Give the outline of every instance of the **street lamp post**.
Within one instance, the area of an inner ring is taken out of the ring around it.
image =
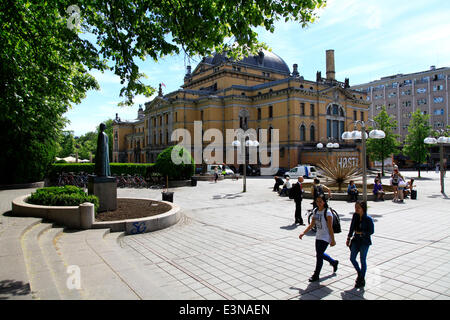
[[[442,136],[445,132],[444,130],[440,130],[439,133],[442,134],[438,139],[432,137],[428,137],[424,139],[424,143],[427,144],[438,144],[440,148],[440,175],[441,193],[445,195],[444,180],[444,174],[445,170],[444,165],[444,145],[446,144],[450,144],[450,137],[448,137]]]
[[[363,199],[366,203],[367,199],[367,174],[366,153],[366,140],[368,137],[376,139],[381,139],[385,137],[385,132],[381,130],[374,130],[370,131],[369,136],[367,136],[366,129],[366,124],[363,120],[358,120],[354,122],[355,130],[351,132],[346,131],[342,135],[342,139],[347,140],[354,140],[361,139],[362,152],[363,172]],[[360,124],[361,130],[357,132],[356,128],[357,124]],[[367,120],[376,123],[372,118]]]
[[[245,144],[240,142],[239,140],[235,140],[232,142],[232,146],[235,147],[242,147],[242,153],[244,158],[243,171],[243,192],[246,192],[246,147],[257,147],[259,146],[259,142],[256,140],[249,140],[245,141]]]

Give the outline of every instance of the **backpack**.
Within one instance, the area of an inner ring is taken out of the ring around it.
[[[399,178],[398,175],[393,175],[392,180],[393,183],[397,184],[399,182]]]
[[[329,209],[332,214],[333,218],[332,224],[333,232],[336,233],[340,233],[341,231],[341,227],[340,220],[339,216],[335,210],[329,207],[328,209]],[[326,209],[324,213],[325,221],[327,221],[326,211]],[[318,209],[316,208],[313,210],[317,211]]]
[[[318,197],[320,195],[324,195],[324,193],[323,189],[321,185],[316,185],[318,186],[314,186],[314,199]]]

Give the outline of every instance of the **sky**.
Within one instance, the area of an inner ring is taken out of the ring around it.
[[[402,73],[404,74],[428,70],[430,66],[443,67],[450,67],[450,1],[446,0],[328,0],[327,6],[318,12],[319,19],[305,28],[295,23],[276,22],[274,34],[258,28],[259,40],[264,42],[279,56],[286,62],[292,72],[292,65],[297,62],[299,72],[305,79],[315,81],[316,71],[321,71],[324,77],[326,72],[326,63],[325,51],[332,48],[335,52],[335,61],[336,79],[343,82],[345,78],[350,78],[350,86],[377,80],[382,77]],[[74,106],[64,115],[70,122],[64,130],[72,130],[77,137],[93,130],[103,121],[114,118],[117,112],[122,120],[136,120],[138,106],[154,99],[141,96],[136,96],[133,107],[120,107],[116,105],[124,99],[119,94],[121,87],[119,77],[110,72],[91,71],[102,89],[89,91],[86,98],[79,104]],[[148,77],[142,81],[158,89],[159,83],[164,83],[163,90],[164,94],[180,89],[185,73],[185,65],[189,64],[188,59],[183,55],[164,57],[156,63],[151,58],[137,64]],[[190,58],[193,71],[201,58]]]

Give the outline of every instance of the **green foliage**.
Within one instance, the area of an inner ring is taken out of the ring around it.
[[[75,148],[76,142],[73,133],[73,131],[62,131],[61,134],[60,139],[58,143],[59,147],[58,148],[57,157],[62,158],[64,158],[72,155],[75,154]]]
[[[99,204],[99,198],[93,195],[88,195],[80,188],[73,186],[67,185],[63,187],[49,187],[37,189],[36,192],[32,193],[26,202],[33,204],[39,205],[54,206],[77,206],[85,202],[89,202],[93,203],[96,211],[97,211]]]
[[[77,143],[80,147],[78,151],[79,157],[81,159],[90,159],[91,155],[94,157],[96,151],[97,145],[97,135],[99,135],[95,132],[87,132],[87,133],[75,139]]]
[[[427,146],[423,140],[431,134],[431,127],[428,120],[430,116],[426,114],[422,115],[421,110],[417,109],[416,111],[412,113],[412,117],[410,122],[408,126],[408,133],[405,139],[405,144],[403,148],[403,153],[407,156],[414,161],[419,164],[423,163],[427,159],[427,155],[429,155],[429,150]],[[419,175],[420,178],[420,169],[418,165]]]
[[[384,131],[386,135],[384,139],[369,139],[366,141],[367,145],[367,153],[371,160],[382,161],[382,175],[384,175],[384,160],[390,155],[396,151],[399,144],[398,139],[399,135],[394,134],[394,128],[397,127],[397,121],[391,118],[386,111],[386,106],[383,106],[381,111],[374,119],[378,125],[376,129]],[[370,131],[374,128],[369,128]]]
[[[170,180],[175,180],[190,179],[195,172],[195,167],[194,160],[189,152],[184,148],[178,145],[176,145],[167,148],[158,155],[154,170],[164,176],[168,176]],[[172,152],[178,155],[179,159],[185,159],[179,164],[175,164],[172,160]]]
[[[80,10],[80,25],[75,28],[68,28],[68,21],[77,22],[66,11],[73,2],[68,0],[50,1],[0,1],[0,126],[5,134],[1,134],[0,180],[5,183],[27,182],[41,180],[49,164],[53,162],[57,151],[58,135],[67,122],[62,116],[75,104],[81,102],[88,90],[99,89],[97,81],[89,74],[90,70],[113,70],[121,79],[122,88],[119,95],[126,98],[122,104],[132,105],[134,96],[140,94],[150,97],[156,90],[140,81],[146,75],[140,72],[136,58],[144,60],[149,56],[155,61],[165,56],[184,52],[189,56],[205,56],[214,52],[227,51],[232,58],[249,53],[256,53],[264,44],[258,42],[255,29],[260,26],[272,32],[278,20],[299,22],[303,27],[316,19],[316,9],[325,6],[326,0],[252,1],[231,0],[167,1],[104,1],[77,0],[76,4]],[[86,34],[92,34],[97,39],[95,44],[86,39]]]
[[[64,11],[69,4],[65,1],[52,1],[48,2],[18,0],[16,1],[0,1],[0,126],[3,132],[0,136],[0,144],[2,148],[2,155],[0,159],[0,181],[8,183],[30,182],[41,180],[50,163],[54,161],[59,131],[66,125],[63,115],[73,103],[79,103],[88,90],[98,88],[97,82],[87,71],[91,68],[105,69],[106,65],[101,62],[97,50],[88,42],[79,38],[77,33],[68,29]]]

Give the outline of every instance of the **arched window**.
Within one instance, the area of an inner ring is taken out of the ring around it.
[[[272,141],[272,132],[273,128],[271,125],[268,130],[268,143],[271,143]]]
[[[248,110],[244,110],[244,109],[239,111],[239,128],[244,129],[242,130],[247,130],[248,128],[248,122],[249,114]]]
[[[314,125],[311,125],[310,130],[310,141],[315,141],[315,129]]]
[[[300,127],[300,141],[305,141],[306,139],[306,135],[305,133],[306,129],[304,124],[303,123]]]
[[[345,112],[342,106],[335,103],[328,105],[327,109],[326,122],[327,134],[327,138],[333,138],[337,140],[341,140],[342,133],[344,132],[345,122]]]

